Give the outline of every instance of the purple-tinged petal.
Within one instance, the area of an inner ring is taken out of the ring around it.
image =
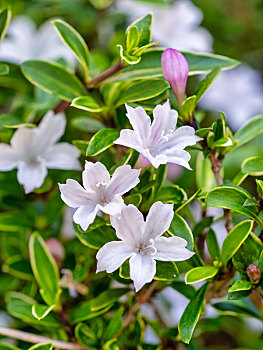
[[[170,84],[176,97],[178,104],[181,105],[184,99],[186,84],[189,70],[189,66],[187,61],[183,55],[183,54],[178,51],[174,49],[169,48],[164,51],[162,55],[161,62],[163,74],[165,78]]]
[[[94,195],[92,194],[87,193],[83,187],[76,181],[72,179],[67,179],[66,184],[59,184],[59,188],[61,193],[61,197],[64,202],[69,206],[73,208],[76,208],[90,204],[93,200]]]
[[[94,163],[86,161],[85,165],[85,169],[82,174],[83,185],[85,189],[89,192],[94,192],[96,193],[100,184],[105,185],[109,183],[110,179],[110,175],[107,169],[102,163],[98,162]]]
[[[146,140],[150,137],[151,127],[151,120],[150,118],[142,107],[133,108],[129,106],[127,104],[125,105],[127,112],[127,116],[136,134],[139,136],[141,140]]]
[[[113,216],[119,216],[122,210],[125,205],[123,200],[121,196],[116,196],[108,203],[102,204],[98,204],[98,208],[105,213],[110,215]]]
[[[146,219],[146,223],[145,230],[143,237],[146,240],[155,239],[155,238],[160,236],[165,232],[167,231],[170,226],[172,220],[174,215],[173,206],[173,204],[163,204],[163,203],[159,201],[154,203],[150,209]]]
[[[114,144],[117,144],[131,148],[132,148],[141,153],[143,149],[142,147],[142,143],[135,131],[127,129],[121,130],[120,137],[114,141]]]
[[[94,221],[98,210],[96,205],[94,203],[90,202],[89,204],[84,206],[80,206],[76,211],[73,216],[73,221],[77,224],[79,224],[84,231],[86,231],[91,223]]]
[[[106,243],[98,252],[96,256],[97,260],[98,260],[97,267],[97,273],[104,270],[108,273],[111,273],[118,269],[125,261],[126,260],[130,258],[134,253],[133,247],[121,241],[111,241],[113,242]]]
[[[156,263],[154,259],[150,256],[146,254],[136,254],[131,257],[129,261],[130,269],[130,278],[133,280],[136,292],[137,292],[147,283],[151,282],[153,279],[156,273]]]
[[[152,257],[157,260],[166,261],[183,261],[188,259],[192,257],[195,253],[190,251],[186,248],[187,244],[187,241],[180,237],[176,236],[172,237],[168,238],[164,237],[160,237],[155,240],[154,242],[154,246],[157,250],[156,254]]]
[[[179,150],[175,148],[176,149],[170,149],[166,150],[163,152],[166,156],[169,163],[174,163],[182,166],[188,169],[188,170],[192,170],[188,163],[191,157],[189,153],[187,151],[183,150]]]
[[[113,174],[109,184],[108,183],[107,190],[108,192],[113,194],[113,195],[117,194],[122,195],[127,192],[131,190],[133,188],[140,182],[139,178],[140,172],[140,170],[136,169],[132,169],[130,165],[124,165],[119,167],[118,167]]]
[[[145,225],[145,222],[142,214],[135,206],[130,204],[122,209],[120,217],[112,217],[112,215],[110,219],[111,221],[111,225],[115,228],[117,237],[122,240],[131,245],[136,246],[142,242],[142,238]]]

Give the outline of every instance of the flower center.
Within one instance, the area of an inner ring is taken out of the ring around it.
[[[135,250],[135,251],[137,254],[146,255],[155,255],[157,251],[157,250],[154,246],[154,240],[152,239],[150,239],[149,243],[142,243],[137,246]]]
[[[110,198],[108,198],[108,196],[107,192],[105,188],[106,187],[106,183],[105,181],[101,181],[96,183],[97,191],[97,196],[100,204],[108,204],[110,202]]]

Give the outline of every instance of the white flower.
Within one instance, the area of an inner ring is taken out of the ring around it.
[[[243,125],[248,119],[257,114],[263,114],[263,93],[262,80],[260,76],[260,73],[248,66],[242,65],[234,69],[222,72],[217,79],[216,79],[200,101],[201,108],[210,109],[216,111],[220,111],[224,112],[230,125],[235,129],[237,129]]]
[[[25,16],[18,16],[11,22],[7,32],[8,36],[3,41],[0,46],[0,60],[20,64],[26,60],[35,59],[41,59],[53,61],[60,58],[64,58],[71,63],[76,62],[73,53],[62,43],[55,30],[50,22],[46,22],[37,30],[35,23],[29,18]]]
[[[18,182],[24,186],[26,194],[32,192],[34,188],[38,188],[42,185],[47,174],[47,169],[80,169],[80,165],[77,159],[80,153],[74,146],[66,142],[56,143],[63,134],[65,129],[66,121],[65,116],[61,114],[54,115],[54,112],[48,112],[43,118],[38,127],[30,129],[28,128],[19,128],[14,134],[9,145],[2,143],[0,145],[0,171],[9,171],[16,168],[18,169],[17,176]]]
[[[178,50],[206,52],[211,52],[213,39],[209,32],[205,28],[200,27],[203,17],[202,11],[190,1],[186,0],[179,0],[175,2],[170,6],[149,4],[131,1],[132,0],[117,0],[117,8],[126,12],[129,16],[131,20],[135,20],[151,12],[153,13],[154,20],[152,26],[152,33],[154,41],[160,41],[161,45],[174,48]]]
[[[178,115],[177,111],[171,109],[169,102],[168,100],[165,104],[156,106],[153,111],[153,123],[142,107],[133,108],[127,105],[126,104],[127,116],[134,130],[125,129],[121,131],[120,136],[114,143],[129,147],[134,149],[148,159],[155,168],[158,168],[160,164],[173,163],[181,165],[191,170],[191,169],[188,163],[190,159],[190,154],[183,149],[186,147],[192,145],[201,140],[197,135],[196,137],[194,128],[187,126],[183,126],[175,130]]]
[[[124,263],[126,259],[129,259],[130,269],[130,277],[134,283],[136,291],[140,290],[146,283],[151,282],[155,275],[156,271],[156,260],[165,261],[182,261],[188,259],[195,254],[184,247],[188,244],[185,239],[175,236],[167,238],[161,237],[163,233],[167,231],[174,216],[173,208],[173,204],[164,204],[161,202],[156,202],[152,205],[145,222],[141,212],[133,205],[129,205],[123,208],[120,217],[111,217],[111,225],[115,228],[117,237],[122,241],[115,241],[107,243],[98,251],[97,256],[98,263],[97,268],[97,272],[106,270],[109,274],[117,269]]]
[[[85,168],[82,174],[82,178],[84,189],[76,180],[68,179],[65,184],[59,184],[62,200],[69,206],[73,208],[78,208],[73,217],[74,222],[80,225],[83,230],[87,230],[88,227],[94,220],[98,211],[100,210],[105,213],[111,215],[118,215],[124,205],[124,202],[121,196],[125,193],[129,191],[139,183],[139,178],[140,170],[133,169],[128,165],[124,165],[117,168],[111,177],[106,167],[101,162],[94,163],[86,161]]]

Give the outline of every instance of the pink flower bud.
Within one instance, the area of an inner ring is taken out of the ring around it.
[[[260,280],[261,276],[261,271],[259,267],[259,266],[252,264],[250,264],[247,269],[246,271],[248,276],[249,277],[251,282],[253,283],[254,282],[258,282]]]
[[[173,90],[175,96],[179,105],[181,105],[184,100],[186,84],[189,70],[189,66],[187,61],[183,55],[178,51],[174,49],[169,48],[164,51],[162,55],[161,61],[163,74],[165,78],[170,84]]]

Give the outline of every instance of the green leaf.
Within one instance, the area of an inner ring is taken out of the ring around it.
[[[240,304],[228,302],[219,302],[211,305],[215,308],[215,309],[221,313],[234,316],[237,317],[253,317],[261,320],[261,318],[259,314],[258,314],[250,308],[249,308],[244,304]]]
[[[32,313],[35,318],[39,320],[43,319],[44,318],[54,309],[55,305],[48,306],[40,304],[34,304],[32,307]]]
[[[116,333],[120,331],[122,327],[122,317],[124,310],[124,308],[122,307],[118,309],[113,317],[109,323],[103,334],[103,339],[107,341],[108,340],[112,339]]]
[[[145,100],[155,97],[159,95],[169,88],[169,84],[165,81],[160,79],[148,79],[150,80],[145,80],[133,82],[133,83],[128,85],[128,87],[121,92],[118,98],[117,105],[118,106],[119,106],[125,103],[134,102]]]
[[[9,72],[9,66],[7,64],[1,63],[0,64],[0,76],[5,75],[7,75]]]
[[[196,90],[195,89],[194,95],[196,95],[196,105],[200,99],[207,90],[211,85],[220,73],[221,72],[221,68],[222,67],[218,66],[214,68],[207,74],[207,75],[200,83]]]
[[[10,10],[6,8],[7,9],[2,10],[0,14],[0,42],[3,39],[6,33],[6,31],[11,19],[11,12]]]
[[[86,154],[88,156],[93,156],[97,155],[101,153],[113,145],[114,141],[119,137],[119,131],[115,129],[107,128],[106,128],[99,131],[91,138]]]
[[[263,195],[263,181],[258,179],[256,179],[257,189],[258,195],[259,197]]]
[[[107,83],[111,81],[120,81],[122,80],[158,78],[163,77],[161,65],[161,55],[164,50],[160,48],[157,48],[146,51],[142,56],[142,60],[137,64],[124,68],[121,72],[106,80],[104,83]],[[208,73],[214,68],[220,66],[222,70],[230,69],[233,68],[239,64],[239,62],[230,58],[223,56],[212,54],[205,54],[186,52],[182,52],[186,59],[189,65],[189,75],[192,75]]]
[[[31,223],[29,219],[28,218],[12,214],[5,213],[1,213],[0,216],[0,231],[14,232],[18,231],[22,229],[23,230],[29,229],[31,227]]]
[[[7,311],[13,316],[22,320],[27,323],[35,325],[50,327],[61,327],[61,323],[55,314],[51,312],[42,320],[38,320],[33,316],[32,311],[32,306],[37,303],[35,300],[21,293],[15,292],[10,292],[6,294],[7,306]]]
[[[154,193],[158,193],[159,191],[163,186],[165,182],[167,173],[167,164],[161,164],[158,169],[155,170],[154,176],[155,184],[153,189]]]
[[[2,267],[3,272],[5,272],[18,278],[25,280],[32,280],[33,277],[31,267],[29,261],[24,259],[21,255],[13,255],[5,261],[5,263]]]
[[[249,220],[246,220],[236,225],[229,233],[225,239],[223,243],[221,255],[222,260],[225,266],[227,263],[238,250],[242,244],[246,239],[250,233],[253,227],[253,221]]]
[[[228,300],[240,300],[246,298],[250,295],[252,291],[250,290],[244,290],[240,291],[234,292],[229,292],[228,295]]]
[[[134,26],[136,26],[138,30],[139,37],[138,46],[140,47],[149,44],[151,41],[151,32],[152,18],[152,14],[150,13],[143,17],[138,19],[130,25],[128,29]]]
[[[126,64],[130,65],[134,65],[141,61],[141,57],[136,55],[131,55],[126,52],[122,46],[123,45],[117,45],[117,49],[118,48],[120,52],[120,56],[122,61],[126,62]]]
[[[207,194],[206,199],[206,205],[213,207],[219,207],[233,210],[245,215],[251,218],[260,224],[261,222],[258,216],[258,210],[254,207],[249,207],[243,206],[247,199],[252,199],[251,195],[247,194],[243,189],[235,187],[226,186],[222,186],[213,189]]]
[[[132,25],[133,26],[129,26],[126,31],[126,49],[128,53],[132,53],[134,49],[138,47],[139,39],[139,31],[137,27]]]
[[[44,344],[40,343],[42,344],[38,344],[34,345],[27,350],[51,350],[53,349],[53,345],[52,343],[48,343]]]
[[[263,174],[263,157],[255,156],[253,157],[251,157],[243,161],[241,165],[241,169],[242,173],[247,174],[253,176],[262,176]]]
[[[189,96],[185,101],[184,100],[180,109],[180,116],[182,116],[184,121],[185,120],[187,121],[190,119],[194,116],[194,113],[196,105],[196,96]]]
[[[257,115],[251,119],[240,129],[236,132],[233,139],[234,141],[238,141],[237,147],[239,147],[244,144],[252,140],[257,136],[263,133],[263,115]]]
[[[2,126],[6,128],[11,128],[28,127],[34,127],[37,125],[30,123],[26,123],[22,121],[17,117],[13,115],[9,114],[2,114],[0,117],[0,126]]]
[[[58,64],[39,60],[33,60],[22,63],[21,68],[23,73],[28,80],[33,84],[37,86],[47,92],[67,101],[71,101],[75,98],[81,96],[86,95],[87,92],[82,84],[77,77],[67,71],[65,68]]]
[[[124,200],[126,205],[132,204],[136,206],[137,207],[139,206],[142,200],[142,195],[140,194],[134,194],[126,196]]]
[[[245,280],[237,280],[239,281],[235,281],[235,283],[230,287],[232,288],[229,288],[228,292],[234,292],[246,290],[250,290],[251,289],[253,285],[252,282]]]
[[[170,261],[157,261],[156,268],[156,273],[154,278],[155,280],[166,281],[173,281],[179,277],[179,272],[177,267],[175,263]]]
[[[206,284],[200,288],[196,293],[187,306],[179,322],[178,327],[179,333],[183,342],[189,344],[190,341],[192,337],[193,332],[197,323],[202,309],[205,296],[208,285],[209,284]]]
[[[191,284],[186,285],[184,281],[175,281],[177,282],[173,282],[170,286],[177,291],[186,297],[186,298],[191,299],[193,298],[196,292],[196,290],[194,286],[190,285]]]
[[[176,209],[181,205],[183,201],[187,199],[187,196],[185,192],[182,188],[177,185],[171,185],[163,187],[157,193],[155,199],[155,201],[161,201],[164,203],[173,203],[174,205],[174,209]]]
[[[88,79],[89,57],[89,51],[87,46],[84,40],[80,34],[71,26],[67,23],[62,20],[58,19],[53,21],[52,22],[58,33],[63,42],[71,49],[76,56],[80,63],[83,69],[86,82]]]
[[[197,267],[190,270],[185,276],[185,283],[188,284],[192,284],[205,280],[209,279],[213,277],[217,274],[218,270],[216,267],[212,266],[200,266],[202,267]]]
[[[99,249],[105,244],[108,242],[116,239],[115,232],[111,226],[107,225],[106,224],[104,220],[102,218],[98,219],[100,217],[96,217],[94,223],[90,225],[87,231],[82,230],[80,226],[74,223],[73,225],[76,235],[81,242],[85,245],[91,248],[95,249]],[[102,219],[103,223],[99,221]]]
[[[178,236],[186,240],[187,242],[187,249],[191,250],[192,251],[193,249],[194,241],[192,232],[187,223],[179,214],[175,213],[172,221],[170,226],[168,230],[169,233],[174,236]]]
[[[196,181],[198,188],[199,188],[204,192],[206,192],[217,186],[216,180],[214,174],[212,170],[211,163],[210,159],[206,158],[204,158],[204,156],[202,152],[198,152],[196,159]]]
[[[119,298],[126,294],[129,290],[130,289],[124,288],[116,288],[114,289],[110,289],[106,290],[103,292],[98,296],[92,300],[92,304],[91,309],[93,311],[97,311],[101,309],[103,309],[109,305],[119,300]]]
[[[87,111],[94,113],[97,113],[102,111],[105,110],[105,107],[100,106],[95,100],[95,99],[90,96],[81,96],[76,98],[72,101],[71,106]]]
[[[218,260],[220,257],[220,250],[217,239],[216,235],[213,229],[210,228],[207,233],[206,236],[206,240],[207,246],[210,256],[214,259]]]
[[[59,274],[58,269],[56,263],[54,259],[48,250],[42,237],[37,233],[33,233],[30,238],[29,243],[29,248],[30,260],[33,272],[36,280],[40,288],[40,292],[43,299],[50,306],[58,303],[58,298],[60,294],[59,283]]]
[[[96,335],[92,329],[87,325],[83,323],[78,323],[76,327],[75,328],[75,335],[77,340],[82,344],[89,347],[96,346],[98,342]]]
[[[258,265],[261,271],[262,274],[263,270],[263,251],[262,251],[259,258]]]
[[[90,133],[95,133],[100,130],[106,127],[105,126],[102,122],[101,122],[98,120],[84,116],[83,117],[79,117],[75,118],[71,121],[71,125],[76,129],[82,131]],[[87,144],[88,142],[89,141],[85,141],[81,140]],[[87,146],[85,149],[85,154],[86,152]]]

